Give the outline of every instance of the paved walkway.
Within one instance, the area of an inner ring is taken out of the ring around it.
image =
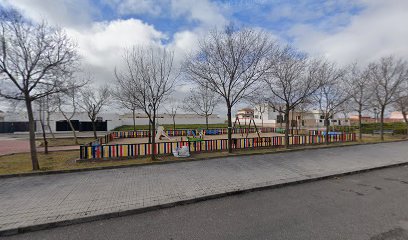
[[[25,153],[30,152],[29,142],[30,141],[26,139],[14,138],[10,138],[0,137],[0,156],[8,155],[16,153]],[[78,149],[79,151],[79,145],[73,145],[69,146],[56,146],[48,147],[49,151],[57,151],[70,150],[74,150]],[[44,151],[44,147],[37,147],[37,151],[43,152]]]
[[[107,170],[27,177],[0,179],[0,232],[10,229],[63,221],[98,215],[148,207],[192,199],[217,194],[319,177],[400,163],[408,162],[407,154],[408,142],[399,142],[370,145],[352,146],[347,147],[304,151],[266,155],[235,157],[200,161]]]
[[[29,152],[29,141],[25,139],[15,138],[0,136],[0,156],[15,153],[25,152]]]

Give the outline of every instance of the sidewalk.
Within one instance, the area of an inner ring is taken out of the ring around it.
[[[29,140],[25,139],[0,137],[0,156],[13,154],[16,153],[26,153],[30,152]],[[57,146],[49,147],[48,150],[51,151],[75,150],[79,150],[79,145],[72,145],[68,146]],[[37,151],[42,152],[44,151],[44,147],[37,147]]]
[[[0,179],[0,235],[16,233],[18,229],[23,231],[111,217],[167,206],[218,196],[239,191],[319,178],[329,176],[408,162],[407,153],[408,141],[400,142],[321,149],[264,155],[233,157],[199,161],[95,171],[26,177]]]

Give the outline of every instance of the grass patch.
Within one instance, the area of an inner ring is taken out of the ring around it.
[[[48,144],[49,147],[60,146],[66,146],[77,145],[75,142],[74,138],[70,137],[72,138],[54,138],[56,139],[51,138],[47,138]],[[78,138],[78,145],[86,144],[94,140],[94,138],[92,137],[80,137],[82,138]],[[40,146],[44,146],[44,142],[43,139],[38,139],[36,140],[40,142]]]
[[[73,151],[57,151],[46,154],[39,152],[38,155],[40,167],[40,172],[43,171],[68,170],[75,169],[83,169],[96,167],[113,166],[130,165],[151,162],[149,158],[144,158],[132,159],[124,161],[112,161],[96,162],[76,163],[74,159],[78,159],[79,155],[78,151],[77,150]],[[20,153],[16,154],[8,155],[4,156],[0,156],[0,175],[8,174],[27,173],[32,172],[31,158],[29,153]]]
[[[398,140],[403,140],[408,138],[408,136],[406,135],[395,135],[385,134],[384,137],[384,141],[381,140],[380,135],[363,134],[363,137],[361,141],[359,142],[368,143],[385,142],[393,141]],[[356,134],[357,136],[357,140],[358,138],[358,134]]]

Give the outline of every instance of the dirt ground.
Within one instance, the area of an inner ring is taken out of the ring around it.
[[[110,142],[109,144],[129,144],[142,143],[146,143],[148,142],[148,138],[124,138],[120,139],[114,139],[116,140]],[[176,137],[170,137],[170,140],[166,138],[163,137],[159,142],[180,141],[187,141],[186,135],[182,137],[180,136]],[[205,140],[216,139],[226,139],[227,135],[225,134],[223,135],[205,135],[204,138]],[[283,136],[284,136],[284,134],[274,133],[260,133],[261,138],[262,137]],[[245,133],[242,137],[242,134],[233,134],[233,138],[240,138],[247,137]],[[249,138],[253,138],[257,137],[257,133],[251,133],[247,135]]]

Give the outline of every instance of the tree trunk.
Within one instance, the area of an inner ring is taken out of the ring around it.
[[[326,128],[325,141],[328,146],[329,142],[329,138],[330,140],[329,135],[330,125],[330,121],[329,119],[325,119],[326,124]]]
[[[290,110],[289,107],[286,107],[284,115],[285,125],[285,131],[284,135],[285,141],[284,140],[285,148],[289,148],[289,129],[290,125],[289,127],[290,122],[289,115]]]
[[[136,131],[136,120],[135,113],[135,109],[132,109],[133,124],[133,130]]]
[[[91,119],[92,125],[94,136],[95,139],[97,139],[96,124],[94,119]]]
[[[47,120],[47,125],[48,129],[51,134],[52,138],[55,139],[55,136],[50,125],[50,115],[47,111],[47,118],[46,122]]]
[[[153,113],[152,126],[153,133],[151,137],[151,161],[154,161],[156,158],[155,154],[156,152],[155,131],[155,121],[156,119],[155,112]],[[157,110],[153,110],[155,111]]]
[[[359,120],[358,120],[359,136],[359,141],[362,141],[363,137],[362,136],[362,114],[361,107],[358,112],[358,116]]]
[[[402,110],[401,112],[403,116],[406,126],[406,133],[408,136],[408,120],[406,111]]]
[[[78,141],[75,129],[70,119],[67,119],[69,125],[72,131],[74,136],[75,144],[77,145],[79,144]]]
[[[209,127],[208,120],[209,115],[205,115],[206,121],[206,128],[208,131]]]
[[[69,119],[66,114],[61,110],[61,109],[60,107],[60,111],[63,116],[68,123],[72,132],[73,132],[75,144],[78,145],[78,143],[79,145],[78,140],[75,129],[71,121],[72,116],[73,118],[73,115],[71,115],[71,119],[70,117]]]
[[[45,127],[44,120],[42,117],[42,113],[40,110],[40,121],[42,132],[43,139],[44,143],[44,153],[47,154],[48,154],[48,143],[45,131]]]
[[[149,121],[148,119],[149,124],[148,137],[148,142],[150,145],[152,137],[152,136],[151,132],[152,133],[151,127],[152,123],[150,115],[149,117]]]
[[[227,131],[228,137],[228,152],[231,153],[232,153],[233,149],[232,148],[232,118],[231,109],[232,107],[228,105],[227,108],[228,108],[227,111],[228,127]]]
[[[27,111],[29,122],[29,132],[30,146],[30,150],[32,165],[33,171],[38,170],[40,169],[38,159],[36,148],[35,139],[35,122],[33,114],[32,106],[32,102],[30,101],[29,96],[25,96],[25,100]]]
[[[175,119],[175,115],[173,115],[173,133],[176,129],[176,124]]]
[[[383,106],[381,107],[380,124],[380,135],[381,141],[384,141],[384,119],[385,107]]]

